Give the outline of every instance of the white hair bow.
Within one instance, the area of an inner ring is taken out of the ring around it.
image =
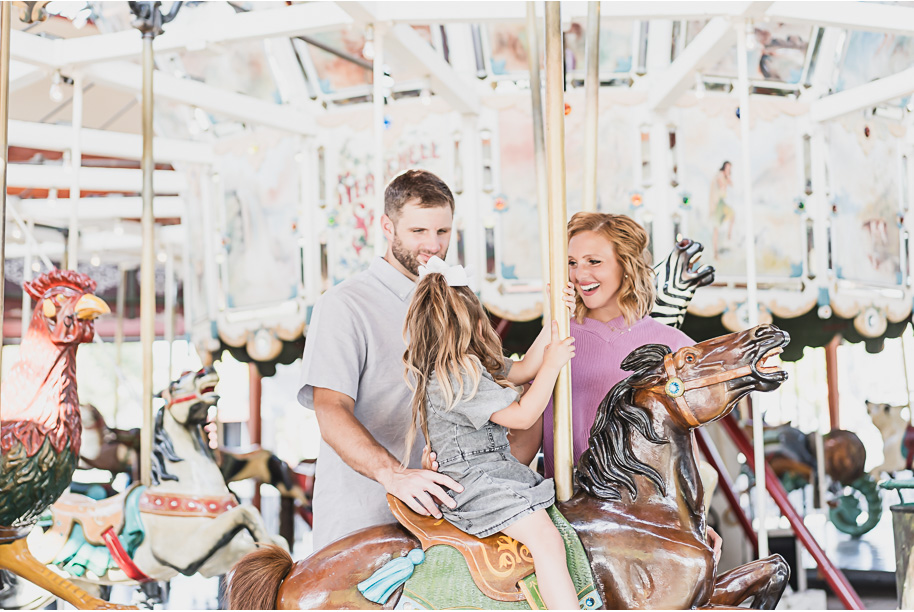
[[[430,273],[438,273],[443,275],[449,286],[453,287],[464,286],[469,286],[469,279],[466,271],[464,267],[460,265],[450,266],[437,256],[432,256],[424,266],[419,266],[418,274],[420,279]]]

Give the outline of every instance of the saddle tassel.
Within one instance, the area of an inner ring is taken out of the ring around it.
[[[384,605],[396,589],[402,585],[412,576],[415,567],[424,562],[425,554],[419,547],[412,550],[404,556],[391,560],[365,580],[358,584],[358,588],[365,598],[377,604]]]

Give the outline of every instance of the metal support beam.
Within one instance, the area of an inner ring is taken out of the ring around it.
[[[588,3],[587,25],[585,31],[586,40],[585,51],[585,100],[584,143],[584,170],[582,211],[597,211],[597,156],[598,152],[599,90],[600,85],[599,72],[600,7],[600,2],[592,1]]]
[[[549,250],[549,214],[548,207],[549,193],[545,147],[542,83],[540,64],[542,57],[540,42],[542,29],[535,13],[535,3],[531,0],[527,2],[527,22],[528,58],[531,93],[537,203],[540,237],[541,259],[541,273],[543,281],[543,320],[545,324],[551,321],[551,307],[549,294],[546,290],[546,285],[550,276],[550,263],[547,254]]]
[[[379,24],[373,27],[375,52],[372,69],[372,132],[373,140],[372,173],[374,177],[374,216],[378,221],[373,224],[372,235],[376,255],[382,256],[386,253],[387,245],[381,226],[380,219],[384,212],[384,193],[386,185],[384,173],[384,133],[385,129],[384,118],[385,93],[383,84],[385,78],[383,68],[386,55],[386,28]]]
[[[550,300],[553,317],[558,323],[559,338],[567,338],[570,333],[570,322],[563,300],[563,289],[567,282],[566,197],[565,183],[564,100],[563,40],[561,22],[560,1],[546,1],[545,38],[546,97],[545,135],[549,185],[549,252],[543,255],[549,257],[551,292]],[[557,500],[564,501],[569,500],[573,493],[573,457],[570,364],[566,364],[559,373],[554,392],[554,476]]]
[[[78,71],[74,76],[72,107],[71,144],[69,151],[70,160],[69,209],[70,216],[69,224],[66,267],[71,270],[78,270],[79,222],[80,180],[82,160],[81,143],[81,135],[83,115],[84,83],[82,74]]]
[[[4,318],[4,298],[2,290],[5,282],[5,239],[7,195],[8,137],[9,93],[10,40],[11,26],[11,3],[7,2],[0,5],[0,153],[2,164],[0,168],[0,368],[2,368],[2,355],[3,337],[2,322]]]
[[[914,66],[890,76],[875,80],[860,86],[824,97],[811,103],[809,114],[810,120],[818,122],[828,121],[842,115],[862,109],[869,108],[891,100],[909,95],[914,91]]]

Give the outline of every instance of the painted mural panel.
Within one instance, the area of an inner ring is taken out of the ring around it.
[[[815,29],[808,26],[780,23],[755,23],[748,41],[748,63],[750,79],[772,81],[793,84],[799,83],[802,77],[805,64],[808,46]],[[736,44],[724,55],[718,63],[705,73],[709,75],[736,79],[738,75]],[[686,43],[691,42],[708,21],[690,21],[687,26]]]
[[[706,244],[705,261],[716,266],[719,276],[744,277],[746,269],[744,217],[742,213],[745,181],[741,153],[739,122],[736,116],[737,102],[727,98],[704,99],[692,106],[676,108],[677,141],[680,148],[680,181],[678,202],[689,201],[676,212],[683,220],[682,228],[687,236]],[[802,167],[799,161],[800,141],[796,117],[788,111],[791,107],[776,100],[754,100],[751,121],[751,173],[757,273],[762,277],[797,277],[802,275],[804,218],[798,204],[803,194]]]
[[[300,147],[299,139],[273,130],[260,130],[218,142],[214,147],[216,158],[215,164],[223,193],[223,207],[221,214],[222,239],[225,256],[223,275],[226,308],[246,308],[279,303],[299,296],[301,281],[300,248],[298,244],[298,228],[301,212],[300,162],[296,160]]]
[[[839,278],[874,284],[891,285],[901,284],[901,272],[899,230],[899,189],[900,166],[898,144],[904,133],[900,124],[875,117],[867,118],[855,112],[835,120],[827,128],[829,185],[835,213],[832,221],[834,230],[833,247],[835,272]]]
[[[519,95],[512,98],[503,97],[499,100],[498,123],[500,182],[488,215],[496,221],[498,256],[501,277],[507,279],[540,279],[540,245],[533,142],[532,113],[529,95]],[[633,97],[627,93],[620,95],[601,94],[598,145],[598,209],[606,212],[630,213],[629,204],[633,192],[637,190],[634,167],[638,134]],[[565,120],[567,209],[569,216],[580,210],[583,193],[584,117],[584,92],[577,89],[567,92],[565,99],[571,109]]]
[[[368,267],[375,253],[376,219],[375,209],[378,193],[388,181],[408,168],[422,168],[434,172],[453,188],[455,116],[450,113],[432,112],[429,106],[417,102],[397,104],[389,108],[385,117],[386,130],[384,136],[384,177],[378,181],[374,172],[374,136],[370,125],[365,120],[365,113],[339,115],[325,144],[327,155],[326,182],[330,191],[326,199],[327,205],[319,211],[318,226],[324,228],[318,239],[327,246],[329,282],[335,284]]]
[[[914,37],[859,31],[850,31],[839,66],[838,79],[835,85],[836,92],[868,83],[873,80],[891,75],[914,66]]]

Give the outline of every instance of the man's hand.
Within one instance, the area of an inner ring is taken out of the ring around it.
[[[714,565],[717,565],[721,556],[722,540],[718,533],[714,529],[707,525],[706,532],[708,543],[712,546],[713,552]]]
[[[443,518],[436,503],[443,503],[452,509],[457,507],[456,501],[446,493],[442,486],[450,489],[459,493],[463,491],[463,487],[448,476],[427,469],[403,469],[387,470],[379,480],[388,492],[407,504],[414,512],[426,516],[431,515],[437,518]]]

